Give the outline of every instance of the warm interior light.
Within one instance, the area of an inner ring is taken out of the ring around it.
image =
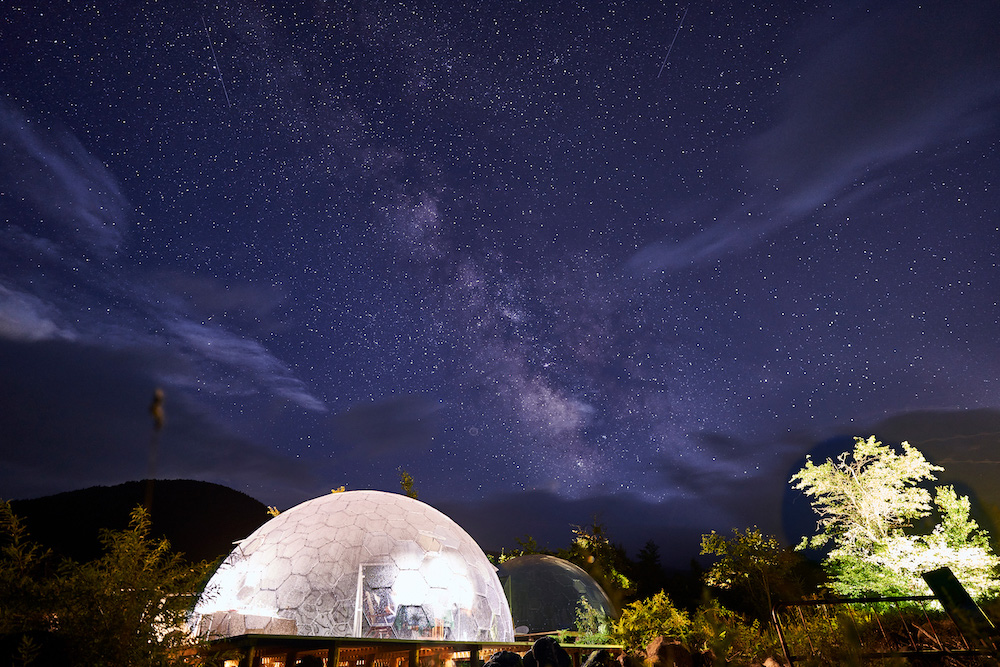
[[[200,631],[228,637],[251,632],[340,637],[380,637],[510,641],[514,636],[509,610],[494,568],[477,545],[460,527],[435,509],[402,495],[373,491],[352,491],[320,497],[279,514],[243,541],[212,578],[195,610]]]

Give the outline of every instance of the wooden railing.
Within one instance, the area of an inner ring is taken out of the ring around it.
[[[825,658],[829,661],[858,664],[862,662],[914,657],[959,658],[977,656],[988,660],[1000,657],[1000,634],[947,567],[922,575],[935,595],[892,597],[867,597],[819,599],[780,603],[773,608],[772,616],[785,658],[791,666],[804,659]]]

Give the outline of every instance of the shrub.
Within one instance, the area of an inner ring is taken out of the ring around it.
[[[685,640],[691,628],[691,621],[687,613],[675,607],[663,590],[652,597],[634,602],[625,607],[611,634],[613,640],[621,644],[628,651],[643,650],[655,637],[662,636],[674,639]]]
[[[723,606],[717,600],[710,599],[697,608],[692,621],[692,627],[687,639],[691,650],[710,651],[716,659],[724,664],[740,664],[761,663],[766,657],[781,654],[781,649],[776,635],[767,624],[763,626],[758,620],[749,620],[742,615]]]
[[[607,644],[611,642],[611,634],[614,622],[608,616],[592,606],[585,598],[581,598],[576,611],[576,643],[585,644]]]

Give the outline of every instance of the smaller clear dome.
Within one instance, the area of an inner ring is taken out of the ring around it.
[[[597,611],[610,617],[615,617],[614,607],[605,592],[593,578],[577,565],[556,557],[542,554],[533,554],[510,559],[501,564],[498,573],[510,606],[514,626],[519,628],[526,627],[530,633],[573,629],[576,625],[576,614],[581,601],[585,601]]]

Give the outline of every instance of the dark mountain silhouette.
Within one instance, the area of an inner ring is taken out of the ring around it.
[[[218,484],[191,480],[155,480],[151,512],[153,536],[168,538],[174,551],[181,552],[191,561],[214,560],[231,552],[234,541],[244,538],[270,518],[264,504],[243,493]],[[57,555],[83,562],[96,558],[101,554],[100,529],[127,529],[131,511],[138,505],[144,505],[148,483],[144,480],[123,483],[115,486],[99,486],[32,499],[10,501],[14,513],[23,519],[31,539],[51,549]]]

